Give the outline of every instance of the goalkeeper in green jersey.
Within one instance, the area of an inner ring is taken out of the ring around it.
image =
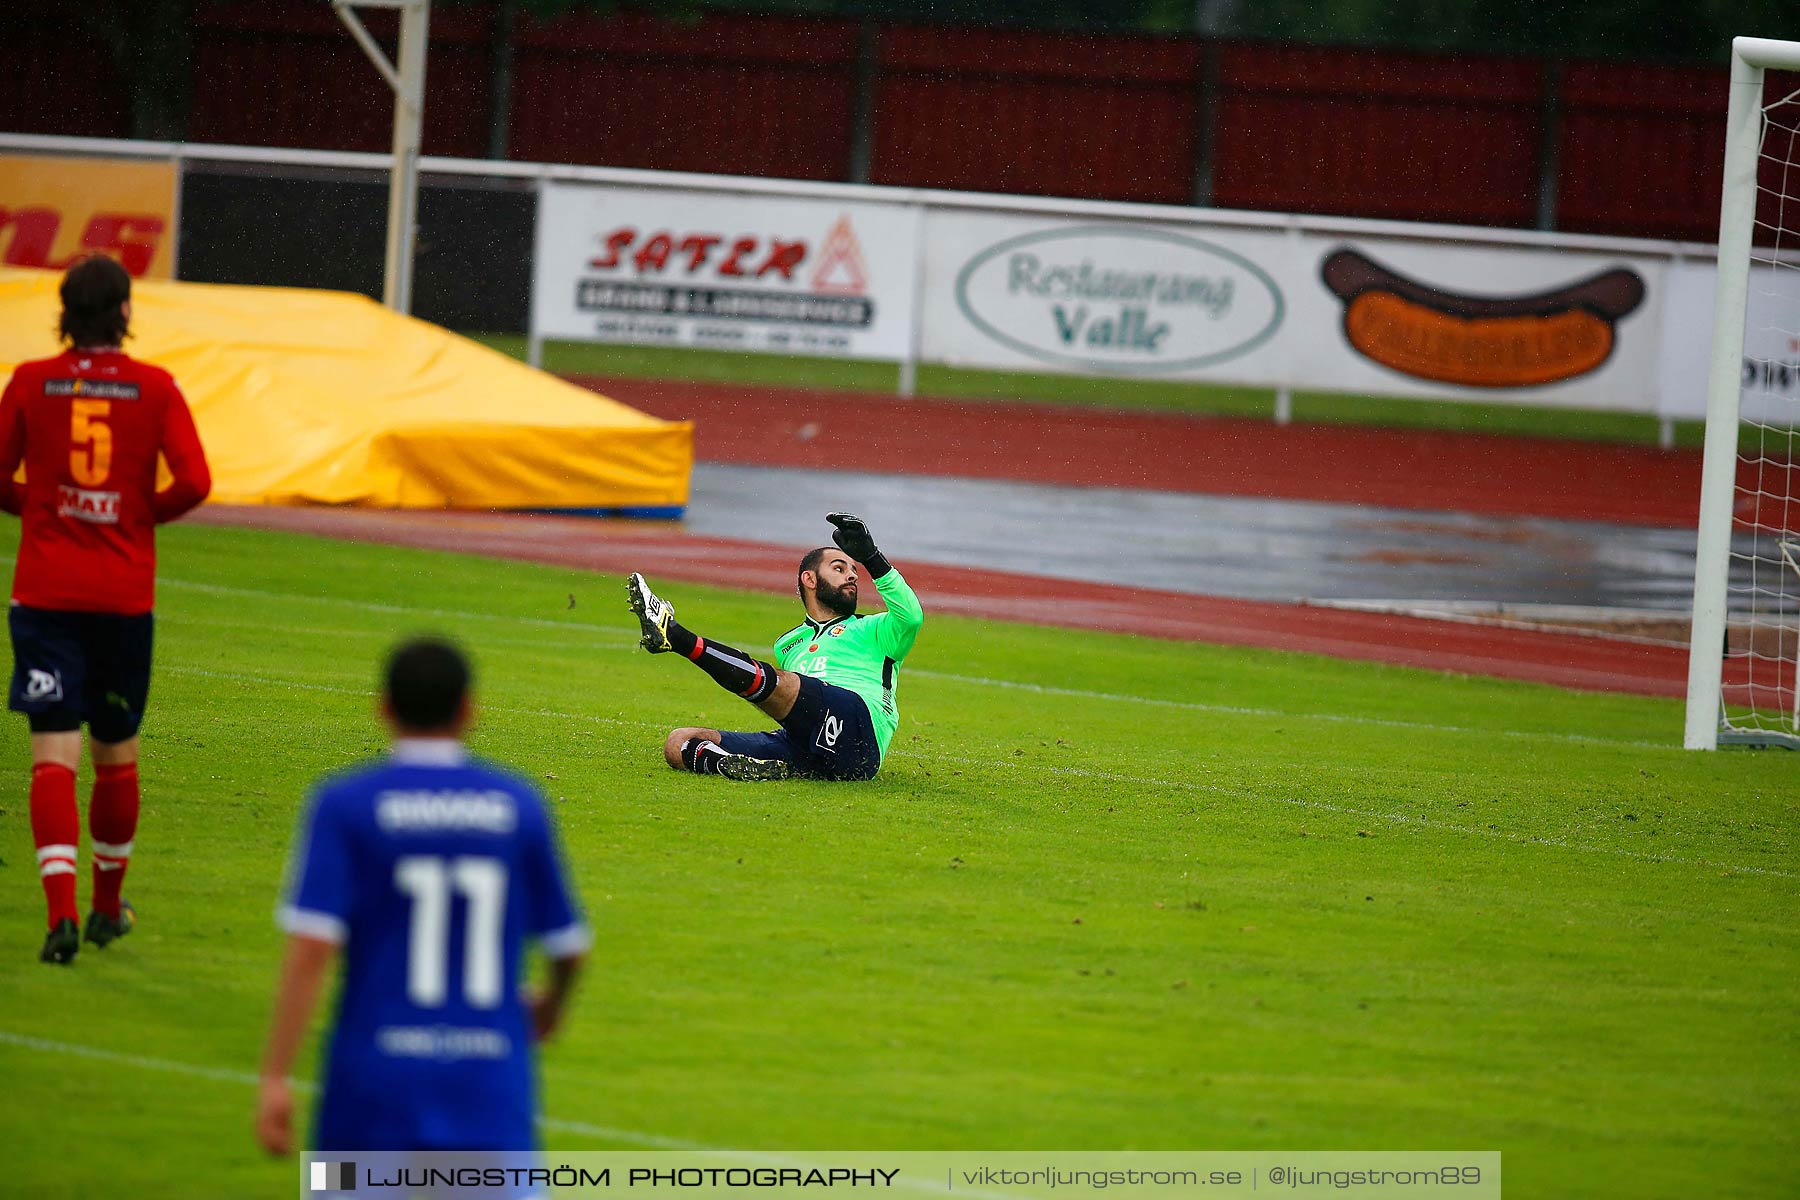
[[[670,767],[741,780],[773,780],[796,775],[835,780],[868,780],[876,774],[898,722],[896,691],[898,669],[912,647],[923,618],[917,596],[877,548],[862,519],[846,513],[829,514],[835,546],[813,550],[800,561],[797,590],[805,611],[804,621],[775,641],[776,665],[759,661],[741,651],[699,636],[676,623],[672,606],[654,594],[639,573],[630,575],[627,586],[630,607],[642,626],[641,644],[652,653],[676,652],[686,656],[726,689],[747,700],[780,724],[773,732],[728,732],[691,726],[671,731],[663,749]],[[868,617],[856,613],[860,578],[872,579],[888,610]]]

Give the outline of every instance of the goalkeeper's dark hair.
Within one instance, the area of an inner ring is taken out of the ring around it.
[[[115,259],[96,254],[82,259],[66,271],[60,286],[62,306],[58,330],[59,338],[74,347],[107,347],[121,345],[129,332],[124,307],[131,297],[131,277]]]
[[[464,701],[472,677],[468,657],[453,643],[441,637],[421,637],[405,641],[391,653],[386,667],[385,695],[395,722],[404,729],[422,731],[442,729],[452,723]]]
[[[800,577],[810,570],[816,573],[825,556],[833,551],[834,547],[827,546],[817,548],[808,552],[801,561],[797,572],[796,585],[797,595],[804,599],[803,583]]]

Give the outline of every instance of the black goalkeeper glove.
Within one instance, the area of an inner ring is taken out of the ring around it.
[[[847,555],[866,567],[871,578],[878,579],[888,573],[892,566],[877,547],[866,525],[860,517],[846,513],[829,513],[825,519],[834,527],[833,542]]]

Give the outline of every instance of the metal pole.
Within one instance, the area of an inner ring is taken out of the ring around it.
[[[1292,376],[1285,374],[1291,370],[1291,366],[1283,366],[1284,376],[1276,386],[1274,396],[1273,419],[1278,426],[1288,426],[1293,420],[1293,391]],[[1286,240],[1296,279],[1302,277],[1305,249],[1304,232],[1300,218],[1290,215],[1287,219]]]
[[[1726,629],[1727,587],[1737,453],[1740,381],[1760,135],[1763,70],[1742,58],[1742,47],[1734,43],[1731,77],[1716,278],[1714,324],[1703,464],[1684,742],[1686,749],[1717,749],[1722,695],[1722,651]]]
[[[1200,47],[1195,116],[1195,144],[1191,192],[1192,204],[1197,207],[1209,207],[1214,203],[1217,121],[1221,88],[1222,56],[1218,44],[1210,39]]]
[[[527,324],[526,359],[529,366],[542,369],[543,363],[543,336],[540,328],[541,306],[539,299],[540,273],[546,260],[546,228],[544,209],[546,180],[541,173],[533,182],[533,248],[531,290]]]
[[[864,18],[859,27],[857,52],[854,68],[851,137],[848,171],[849,183],[868,184],[871,178],[874,112],[879,50],[879,33],[873,21]]]
[[[914,201],[915,225],[914,245],[918,249],[913,266],[913,291],[909,316],[908,344],[906,354],[899,366],[896,391],[899,396],[909,399],[915,395],[917,383],[917,367],[922,352],[925,291],[925,268],[927,207],[922,201]]]
[[[508,157],[512,103],[512,94],[516,52],[514,45],[518,0],[501,0],[496,12],[492,29],[493,48],[490,63],[489,90],[489,128],[486,157],[502,161]]]
[[[333,9],[395,94],[387,241],[384,268],[383,303],[398,312],[410,313],[416,225],[416,211],[430,0],[333,0]],[[357,6],[399,9],[400,29],[397,67],[389,61],[353,11]]]
[[[1564,65],[1560,60],[1552,60],[1544,64],[1540,100],[1540,139],[1538,159],[1538,183],[1535,228],[1550,231],[1556,228],[1559,207],[1563,110],[1562,98]]]
[[[179,256],[181,243],[182,197],[187,175],[184,158],[179,152],[173,157],[174,187],[169,236],[169,276],[171,280],[179,279]]]
[[[390,182],[389,214],[383,303],[400,313],[411,313],[419,165],[421,145],[429,10],[429,0],[414,0],[402,9],[398,57],[399,87],[396,96],[393,138],[393,165]]]

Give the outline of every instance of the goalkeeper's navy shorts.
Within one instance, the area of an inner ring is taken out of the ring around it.
[[[32,732],[73,731],[85,723],[94,739],[107,744],[125,741],[138,733],[149,691],[153,629],[152,614],[125,615],[40,609],[16,604],[10,608],[9,623],[15,663],[9,695],[9,707],[28,716]]]
[[[721,732],[721,747],[729,753],[787,762],[800,774],[828,780],[861,781],[874,778],[881,760],[879,743],[865,701],[854,692],[802,674],[796,703],[779,730],[766,732]]]

